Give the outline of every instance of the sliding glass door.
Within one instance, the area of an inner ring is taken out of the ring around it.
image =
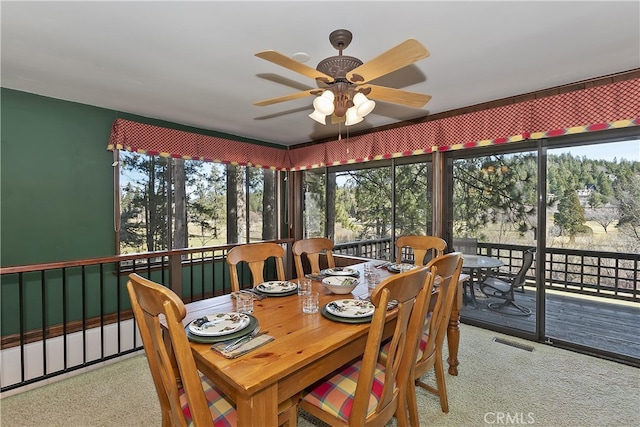
[[[547,149],[547,199],[545,325],[546,336],[549,341],[565,343],[640,359],[640,335],[637,331],[640,320],[638,257],[640,250],[640,140],[625,141]]]
[[[465,287],[464,304],[461,315],[467,319],[519,330],[532,335],[536,332],[537,302],[535,271],[537,236],[537,151],[531,150],[507,153],[503,152],[481,153],[470,149],[468,153],[461,153],[453,162],[453,201],[451,205],[452,219],[452,249],[463,252],[464,264],[463,272],[471,276]],[[533,263],[526,263],[528,251],[534,254]],[[519,271],[523,269],[522,282],[515,284]]]

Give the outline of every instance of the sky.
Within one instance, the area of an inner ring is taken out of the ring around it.
[[[589,145],[580,147],[553,149],[548,149],[548,154],[570,153],[574,156],[581,157],[586,157],[592,159],[611,161],[615,158],[619,161],[623,159],[634,161],[640,161],[640,140],[627,141],[614,143]]]

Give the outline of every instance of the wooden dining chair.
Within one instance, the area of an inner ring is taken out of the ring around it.
[[[310,238],[299,240],[294,242],[292,248],[296,269],[297,277],[304,277],[304,272],[302,259],[303,253],[306,257],[311,267],[311,274],[319,274],[321,270],[320,267],[320,254],[324,252],[325,256],[326,256],[328,268],[334,268],[335,264],[332,251],[334,247],[334,244],[332,240],[327,238],[320,237],[318,238]]]
[[[411,381],[412,367],[416,360],[416,352],[433,286],[433,275],[424,267],[389,277],[381,282],[371,293],[370,300],[375,308],[367,338],[363,356],[355,362],[342,367],[336,373],[312,386],[302,394],[299,407],[332,426],[362,426],[373,425],[382,426],[395,415],[399,426],[407,426],[407,416],[406,387]],[[395,299],[398,303],[390,346],[389,356],[384,364],[378,362],[378,355],[385,328],[392,319],[386,305]]]
[[[403,255],[406,250],[405,248],[410,248],[413,253],[414,261],[415,265],[424,265],[429,260],[434,258],[443,254],[447,247],[446,241],[439,237],[435,236],[411,235],[402,235],[396,241],[397,252],[396,261],[399,264],[403,262]],[[428,259],[425,262],[426,255],[430,255]]]
[[[194,425],[199,426],[235,426],[237,422],[237,414],[234,402],[230,399],[209,379],[198,371],[182,322],[187,312],[184,303],[172,290],[134,273],[129,275],[127,286],[135,319],[137,323],[154,384],[159,398],[162,414],[162,426],[166,427]],[[280,405],[279,425],[297,426],[297,399],[290,399]],[[166,329],[161,326],[160,315],[164,317]],[[162,333],[168,334],[169,347]]]
[[[415,386],[418,386],[438,396],[441,404],[441,408],[444,413],[449,412],[444,372],[442,351],[452,309],[456,299],[456,292],[463,261],[461,252],[454,252],[434,258],[426,266],[436,278],[436,287],[435,300],[430,308],[429,318],[426,331],[423,332],[420,340],[417,358],[414,368],[413,377],[416,385],[408,389],[408,398],[409,414],[411,425],[418,425],[418,412]],[[432,369],[435,369],[436,387],[422,382],[421,377]]]
[[[285,280],[284,263],[285,250],[281,245],[270,242],[263,242],[259,243],[253,243],[237,246],[228,251],[226,260],[229,267],[232,290],[232,292],[236,292],[240,290],[238,274],[238,263],[245,262],[248,264],[251,274],[253,286],[264,282],[264,269],[266,261],[270,258],[274,257],[276,266],[277,280]]]

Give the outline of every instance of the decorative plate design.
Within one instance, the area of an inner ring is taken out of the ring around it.
[[[232,333],[226,335],[216,336],[205,336],[197,335],[191,332],[189,328],[189,325],[185,326],[185,331],[187,336],[190,341],[201,343],[213,343],[229,341],[239,338],[248,334],[252,332],[258,325],[258,320],[253,315],[247,314],[250,320],[249,324],[244,328]]]
[[[343,323],[354,324],[358,324],[367,323],[371,322],[372,316],[361,317],[357,318],[350,318],[337,316],[332,314],[327,310],[327,306],[326,305],[321,308],[321,312],[322,316],[332,321]]]
[[[397,264],[393,263],[395,264],[390,264],[386,267],[389,272],[397,273],[404,272],[417,268],[417,266],[413,264],[408,264],[404,263],[400,264]]]
[[[359,275],[358,271],[354,269],[346,267],[334,267],[336,268],[331,268],[325,269],[321,271],[321,274],[333,276],[348,276]]]
[[[263,293],[270,294],[279,294],[297,291],[297,284],[292,282],[286,281],[269,281],[258,284],[255,288],[259,291]]]
[[[336,300],[331,302],[326,305],[326,309],[329,313],[339,317],[352,318],[357,318],[368,317],[372,315],[376,307],[368,301],[357,299],[344,299],[342,300]]]
[[[235,312],[229,312],[227,313],[215,313],[204,316],[189,323],[188,327],[190,332],[196,335],[203,336],[217,336],[228,335],[244,328],[249,325],[250,319],[247,315]]]

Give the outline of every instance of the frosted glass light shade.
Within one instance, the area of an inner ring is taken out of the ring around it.
[[[345,125],[348,126],[354,125],[362,121],[364,119],[358,115],[357,112],[355,105],[354,107],[350,107],[346,112],[346,116]]]
[[[326,125],[326,115],[320,112],[316,109],[315,108],[314,112],[309,115],[309,117],[321,124]]]
[[[327,115],[331,115],[334,111],[334,93],[328,90],[325,90],[321,96],[316,97],[313,103],[314,108],[321,113]]]
[[[369,99],[362,93],[359,92],[354,95],[353,102],[355,107],[357,111],[358,116],[364,117],[370,113],[375,107],[375,102]]]

